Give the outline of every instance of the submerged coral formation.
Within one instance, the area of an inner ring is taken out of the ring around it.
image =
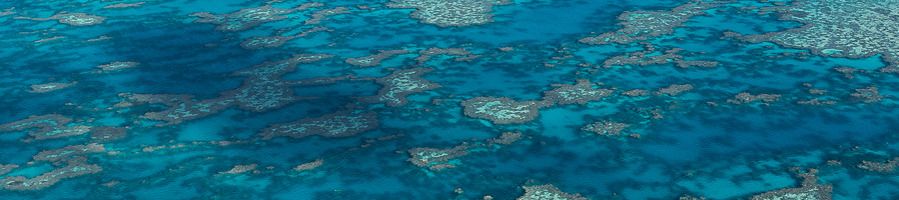
[[[462,106],[464,107],[464,114],[469,117],[491,120],[490,121],[497,124],[512,124],[528,122],[535,119],[538,115],[540,106],[542,106],[540,102],[532,101],[517,101],[509,98],[483,97],[476,97],[462,102]]]
[[[316,160],[298,165],[293,168],[296,171],[306,171],[315,169],[323,165],[324,164],[324,160],[322,159],[316,159]]]
[[[24,119],[0,125],[0,132],[21,131],[27,131],[29,136],[31,136],[30,140],[40,140],[51,139],[74,136],[80,135],[90,132],[92,127],[83,125],[79,125],[72,123],[72,119],[58,114],[48,114],[50,115],[31,116],[26,119]]]
[[[42,151],[32,157],[34,162],[50,162],[55,168],[49,171],[34,177],[18,176],[10,176],[0,179],[0,188],[8,190],[21,191],[41,190],[47,188],[56,184],[64,179],[79,177],[100,172],[102,169],[99,165],[87,163],[86,155],[107,151],[104,146],[97,144],[87,144],[85,145],[74,145],[65,147],[58,149]]]
[[[878,87],[874,86],[870,86],[865,88],[860,88],[854,89],[854,92],[850,94],[852,97],[860,100],[865,103],[875,103],[880,102],[883,98],[878,89]]]
[[[445,149],[427,148],[416,148],[408,150],[408,152],[411,157],[408,161],[419,167],[426,167],[432,170],[438,171],[444,169],[456,167],[450,161],[453,159],[467,155],[469,146],[465,145],[460,145],[454,147]]]
[[[624,95],[634,97],[644,96],[649,95],[649,91],[641,89],[631,89],[633,90],[628,90],[621,93]]]
[[[406,96],[415,93],[433,89],[440,87],[440,85],[429,81],[421,77],[424,74],[431,71],[431,69],[425,68],[417,68],[413,69],[396,71],[385,77],[377,79],[376,82],[382,85],[382,87],[379,91],[375,99],[379,102],[385,102],[386,105],[394,107],[403,105],[407,103]]]
[[[864,170],[883,173],[890,173],[894,172],[899,165],[899,156],[890,160],[884,161],[883,162],[864,160],[856,166]]]
[[[19,19],[35,20],[38,21],[55,20],[60,23],[69,25],[74,26],[89,26],[93,25],[102,24],[106,19],[106,17],[99,16],[86,13],[74,13],[62,12],[46,18],[37,18],[19,17]]]
[[[800,187],[796,188],[789,188],[762,193],[751,197],[752,200],[785,200],[789,199],[802,200],[830,200],[832,196],[832,185],[823,185],[818,183],[818,177],[816,176],[817,170],[811,168],[808,172],[800,175],[803,180]]]
[[[90,133],[90,139],[94,142],[102,143],[111,142],[123,139],[127,137],[127,129],[123,127],[92,127]]]
[[[18,165],[12,164],[0,164],[0,175],[3,175],[10,172],[11,171],[19,167]]]
[[[189,95],[166,95],[144,94],[120,94],[121,97],[125,99],[125,103],[120,103],[121,106],[141,104],[147,103],[150,104],[161,104],[166,105],[169,109],[158,111],[144,113],[142,117],[147,119],[164,121],[167,123],[159,125],[167,125],[178,124],[184,121],[201,118],[218,112],[230,106],[233,101],[224,101],[212,100],[198,101]]]
[[[693,85],[689,84],[673,84],[663,88],[660,88],[656,93],[659,95],[677,96],[683,93],[694,89]]]
[[[276,62],[272,62],[259,65],[246,70],[239,71],[235,74],[248,77],[241,87],[235,90],[223,93],[223,96],[233,100],[241,108],[257,112],[274,109],[300,99],[294,96],[294,93],[290,86],[306,84],[301,82],[293,82],[282,80],[281,76],[294,70],[298,64],[314,62],[332,57],[331,55],[321,54],[301,54],[288,59]]]
[[[703,14],[708,9],[717,4],[699,0],[693,0],[688,3],[681,5],[670,10],[654,11],[634,11],[626,12],[618,16],[619,25],[623,27],[613,32],[609,32],[596,36],[583,38],[578,41],[589,44],[607,44],[611,43],[626,44],[638,41],[644,41],[659,36],[673,33],[675,28],[680,26],[689,19],[694,16]]]
[[[518,141],[522,139],[523,135],[522,133],[518,132],[504,132],[497,138],[493,138],[487,141],[492,144],[504,145],[508,145]]]
[[[621,56],[616,56],[608,59],[603,62],[603,67],[608,67],[628,65],[642,66],[657,65],[673,63],[680,68],[699,67],[714,67],[718,65],[718,61],[702,60],[686,60],[682,54],[684,54],[682,49],[676,48],[664,51],[662,54],[658,54],[655,47],[651,45],[646,45],[645,50],[626,54]]]
[[[325,9],[317,11],[310,16],[312,17],[304,22],[304,23],[308,25],[311,24],[317,24],[321,23],[321,21],[329,17],[330,16],[338,15],[348,13],[348,9],[345,7],[335,7],[337,8]]]
[[[130,61],[115,61],[117,62],[113,62],[105,64],[100,65],[96,67],[100,73],[103,73],[114,72],[137,67],[141,63]]]
[[[317,32],[326,31],[330,29],[322,27],[315,27],[294,35],[288,36],[282,36],[278,35],[272,36],[263,36],[253,37],[246,40],[239,45],[245,49],[255,50],[257,49],[272,48],[279,47],[283,45],[289,41],[297,38],[301,38]]]
[[[490,151],[498,149],[505,145],[509,145],[522,139],[522,133],[516,132],[504,132],[499,137],[489,139],[485,141],[479,141],[465,142],[450,148],[442,148],[420,147],[407,150],[410,157],[407,161],[408,161],[419,167],[424,167],[434,171],[440,171],[445,169],[454,168],[461,164],[461,163],[458,159],[471,153],[485,151]]]
[[[218,15],[206,12],[195,13],[191,15],[199,18],[194,22],[201,23],[209,23],[217,25],[216,29],[222,31],[240,31],[255,27],[263,23],[285,19],[287,15],[297,11],[305,10],[310,8],[324,6],[320,3],[307,3],[295,8],[286,9],[274,7],[270,5],[266,5],[253,8],[246,8],[235,12]]]
[[[62,14],[58,14],[51,17],[53,19],[55,19],[62,23],[75,26],[87,26],[99,24],[104,22],[106,18],[100,16],[92,15],[85,13],[66,13]]]
[[[392,8],[412,8],[417,9],[412,13],[412,17],[419,19],[424,23],[433,24],[444,27],[459,26],[466,26],[484,24],[492,22],[492,11],[494,6],[510,3],[505,0],[393,0],[387,5]]]
[[[229,107],[236,106],[242,109],[257,112],[261,112],[275,109],[305,98],[295,96],[291,86],[315,85],[330,84],[337,80],[343,79],[342,77],[305,80],[288,81],[280,78],[285,74],[294,70],[298,64],[314,62],[332,57],[331,55],[321,54],[300,54],[284,60],[264,63],[235,73],[235,75],[248,77],[244,82],[242,86],[236,89],[223,92],[221,96],[217,98],[202,100],[197,100],[190,95],[140,94],[119,94],[126,100],[116,106],[126,107],[146,103],[167,105],[167,109],[160,111],[143,113],[143,117],[147,119],[166,121],[159,126],[178,124],[184,121],[200,118],[217,113]]]
[[[517,198],[517,200],[586,200],[588,199],[579,195],[581,194],[573,194],[565,193],[555,186],[550,184],[543,185],[521,186],[526,191],[523,195]]]
[[[102,8],[111,9],[126,8],[130,8],[139,7],[146,3],[147,2],[136,2],[132,3],[117,3],[105,6]]]
[[[890,65],[880,70],[887,72],[899,72],[899,44],[893,41],[899,40],[899,35],[893,34],[899,31],[897,14],[894,10],[899,9],[899,5],[890,1],[862,1],[840,0],[828,0],[814,1],[802,0],[793,2],[788,6],[784,6],[774,11],[781,13],[781,19],[802,22],[804,26],[784,31],[757,35],[743,36],[745,40],[754,42],[769,41],[790,47],[808,49],[816,54],[828,56],[857,58],[881,55]]]
[[[32,178],[28,178],[23,176],[10,176],[0,179],[0,185],[4,189],[18,191],[29,191],[45,189],[56,184],[62,180],[96,173],[97,173],[103,170],[100,166],[93,164],[74,163],[76,164],[70,164],[64,167],[55,169],[51,171]]]
[[[766,104],[774,102],[780,99],[781,95],[777,94],[758,94],[754,95],[750,93],[746,92],[742,92],[738,94],[732,99],[728,99],[727,102],[734,104],[745,104],[760,101]]]
[[[78,82],[52,82],[48,83],[38,84],[32,85],[30,86],[31,90],[30,92],[35,93],[46,93],[64,89],[72,86],[76,84]]]
[[[319,117],[311,118],[305,118],[297,121],[281,124],[272,125],[259,135],[264,139],[272,139],[270,138],[285,136],[293,138],[301,138],[314,135],[325,137],[346,137],[351,136],[377,128],[379,123],[376,114],[372,112],[360,112],[343,111]]]
[[[474,54],[467,50],[463,48],[439,48],[433,47],[419,51],[419,55],[416,59],[419,63],[423,63],[428,61],[432,59],[433,57],[441,55],[457,56],[456,61],[467,61],[478,57],[478,55]]]
[[[577,81],[577,84],[571,85],[559,84],[555,89],[544,92],[543,97],[544,101],[552,102],[551,104],[565,105],[570,104],[585,104],[591,101],[595,101],[611,95],[614,90],[612,89],[601,89],[595,84],[587,80],[582,79]]]
[[[350,58],[346,58],[345,62],[352,65],[362,67],[367,67],[376,66],[380,65],[381,61],[394,56],[408,53],[410,51],[401,49],[399,50],[382,50],[377,53],[372,55],[362,57]]]
[[[84,155],[103,152],[107,149],[101,144],[90,143],[92,144],[81,145],[77,145],[69,146],[58,149],[41,151],[37,155],[33,156],[33,160],[38,161],[45,161],[53,163],[69,162],[70,161]]]
[[[252,163],[254,164],[236,165],[234,166],[230,169],[226,171],[220,172],[218,173],[221,174],[241,174],[253,171],[257,169],[258,164]]]
[[[598,121],[583,127],[582,130],[604,136],[616,136],[621,135],[623,130],[628,128],[631,125],[624,123],[609,121]]]

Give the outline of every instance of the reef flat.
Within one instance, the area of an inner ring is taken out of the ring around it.
[[[385,199],[394,200],[449,199],[458,200],[743,199],[762,200],[899,199],[899,2],[892,0],[647,0],[643,1],[459,0],[313,0],[285,1],[106,0],[100,1],[18,0],[0,2],[0,192],[0,199],[163,199]]]

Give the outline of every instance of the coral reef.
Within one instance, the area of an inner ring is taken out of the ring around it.
[[[816,175],[817,170],[811,168],[808,172],[800,175],[803,180],[800,187],[796,188],[789,188],[766,192],[764,193],[752,196],[750,200],[831,200],[832,186],[828,185],[822,185],[817,183],[818,179]]]
[[[284,106],[295,101],[309,98],[294,96],[292,86],[315,85],[329,84],[347,77],[329,78],[319,78],[315,79],[290,81],[280,79],[283,74],[293,71],[298,64],[314,62],[331,57],[331,55],[321,54],[300,54],[285,60],[264,63],[235,73],[235,75],[248,77],[239,88],[224,92],[218,98],[202,100],[196,100],[190,95],[140,94],[119,94],[125,101],[116,105],[118,107],[127,107],[144,103],[165,105],[169,108],[161,111],[144,113],[143,117],[148,119],[166,121],[162,126],[178,124],[184,121],[208,116],[235,105],[242,109],[257,112],[264,112]]]
[[[463,143],[450,148],[441,148],[421,147],[408,150],[409,157],[408,161],[419,167],[425,167],[434,171],[439,171],[450,168],[454,168],[461,163],[455,159],[468,155],[473,152],[479,152],[485,150],[490,151],[498,149],[505,145],[509,145],[522,139],[522,133],[518,132],[504,132],[499,137],[488,139],[485,141],[481,141],[463,142]]]
[[[302,119],[297,121],[281,124],[275,124],[266,129],[260,134],[263,139],[272,139],[270,138],[285,136],[293,138],[301,138],[314,135],[325,137],[346,137],[351,136],[377,128],[379,123],[377,118],[377,114],[373,112],[357,111],[342,111],[319,117]]]
[[[876,103],[880,102],[884,98],[880,94],[878,87],[874,86],[870,86],[865,88],[860,88],[854,89],[854,92],[850,94],[852,97],[860,100],[865,103]]]
[[[104,152],[107,150],[102,144],[90,143],[91,144],[79,145],[75,145],[64,147],[59,149],[49,150],[42,151],[37,154],[33,156],[33,160],[38,161],[45,161],[53,163],[57,165],[63,162],[68,162],[82,156],[89,154]]]
[[[897,14],[889,11],[899,9],[899,4],[887,1],[822,0],[816,1],[803,0],[793,2],[789,5],[780,7],[774,11],[780,13],[782,20],[796,21],[805,24],[801,27],[784,31],[755,35],[743,36],[742,39],[752,42],[770,41],[788,47],[808,49],[816,54],[825,56],[859,58],[879,55],[891,65],[880,69],[884,72],[899,72],[899,43],[893,42],[899,40],[899,35],[893,34],[899,31]]]
[[[525,192],[522,196],[518,197],[517,200],[587,200],[587,198],[583,197],[579,194],[572,194],[566,193],[562,191],[558,188],[553,185],[549,184],[543,185],[522,186]]]
[[[165,105],[169,108],[161,111],[144,113],[142,117],[148,119],[167,122],[158,126],[162,126],[178,124],[184,121],[201,118],[207,116],[217,113],[230,106],[233,101],[221,101],[217,99],[198,101],[189,95],[168,95],[146,94],[120,94],[119,96],[126,100],[122,103],[118,104],[120,107],[125,106],[136,105],[145,103],[152,104],[161,104]]]
[[[219,174],[242,174],[244,173],[253,171],[257,169],[258,164],[253,163],[253,164],[240,165],[236,165],[227,171],[219,172]]]
[[[116,61],[118,62],[114,62],[97,66],[96,68],[97,68],[99,73],[103,73],[114,72],[137,67],[141,63],[129,61]]]
[[[249,76],[241,87],[235,90],[223,93],[223,96],[233,100],[240,108],[256,112],[260,112],[278,108],[299,99],[293,95],[293,90],[288,86],[301,85],[280,79],[282,75],[293,71],[298,64],[315,62],[320,60],[329,58],[334,56],[323,54],[299,54],[289,59],[275,62],[266,63],[235,73],[236,75]]]
[[[289,41],[297,38],[301,38],[309,35],[313,33],[324,31],[328,31],[329,29],[322,27],[315,27],[294,35],[288,36],[282,36],[278,35],[274,36],[264,36],[252,37],[242,42],[240,45],[242,48],[251,50],[280,47]]]
[[[461,102],[464,109],[464,114],[469,117],[489,120],[496,124],[515,124],[528,122],[533,120],[538,116],[539,108],[543,106],[540,102],[532,101],[525,101],[521,102],[505,97],[500,98],[492,97],[477,97]]]
[[[699,0],[694,0],[669,10],[655,11],[634,11],[626,12],[618,16],[619,24],[622,28],[615,31],[601,34],[597,36],[583,38],[578,41],[583,43],[596,45],[614,43],[623,44],[627,44],[638,41],[643,41],[660,36],[673,33],[675,27],[679,27],[693,16],[705,14],[705,10],[710,9],[718,4]]]
[[[147,2],[136,2],[134,3],[117,3],[105,6],[102,8],[109,9],[128,8],[140,7],[141,6]]]
[[[842,74],[843,74],[846,79],[852,79],[854,78],[854,74],[860,70],[851,67],[841,66],[839,67],[834,68],[834,71],[838,72]]]
[[[91,126],[79,125],[72,123],[72,119],[58,114],[47,114],[49,115],[31,116],[25,119],[0,125],[0,132],[21,131],[26,131],[31,138],[28,140],[39,140],[52,139],[72,136],[81,135],[91,131]]]
[[[661,95],[676,96],[684,92],[686,92],[694,89],[693,85],[689,84],[673,84],[664,88],[660,88],[656,93],[657,95]]]
[[[645,96],[649,94],[649,91],[641,89],[633,89],[623,92],[622,93],[622,94],[627,96],[634,97]]]
[[[24,191],[31,191],[44,189],[54,185],[64,179],[72,178],[97,173],[103,170],[100,166],[93,164],[76,163],[74,164],[70,164],[64,167],[54,169],[53,171],[47,172],[36,177],[30,178],[22,176],[10,176],[0,179],[0,187],[7,190]]]
[[[613,89],[601,89],[593,83],[592,84],[589,80],[579,79],[576,84],[572,85],[560,84],[556,85],[554,89],[543,92],[543,101],[552,102],[548,104],[566,105],[571,104],[585,104],[591,101],[599,100],[612,94]]]
[[[313,24],[317,24],[321,23],[321,21],[331,16],[348,13],[348,9],[345,7],[337,7],[329,9],[325,9],[317,11],[311,15],[311,18],[305,21],[304,24],[308,25]]]
[[[91,129],[90,135],[91,141],[99,143],[103,143],[115,141],[123,139],[127,137],[127,129],[122,127],[95,127]]]
[[[510,3],[505,0],[392,0],[387,7],[396,8],[412,8],[417,9],[412,13],[412,17],[418,19],[423,23],[438,25],[442,27],[467,26],[482,24],[492,22],[492,10],[495,5],[500,5]]]
[[[668,50],[661,54],[657,54],[655,47],[647,43],[644,48],[646,50],[630,53],[624,55],[612,57],[604,61],[602,66],[607,68],[615,66],[631,65],[640,66],[659,65],[673,63],[680,68],[699,67],[714,67],[718,65],[718,61],[698,60],[685,60],[683,55],[683,49],[675,48]]]
[[[497,138],[492,138],[488,140],[488,143],[493,144],[504,145],[508,145],[518,141],[522,139],[523,134],[519,132],[504,132]]]
[[[294,171],[307,171],[315,169],[323,165],[324,164],[324,160],[322,159],[316,159],[316,160],[298,165],[292,169],[296,170]]]
[[[74,13],[62,12],[46,18],[37,18],[21,17],[17,17],[17,19],[22,19],[39,21],[56,20],[60,23],[69,25],[74,26],[90,26],[99,24],[103,23],[106,19],[105,17],[98,16],[85,13]]]
[[[247,8],[234,12],[225,14],[217,15],[206,12],[195,13],[191,15],[198,18],[195,22],[200,23],[209,23],[217,25],[216,29],[222,31],[240,31],[255,27],[261,24],[268,22],[281,20],[287,18],[287,15],[297,11],[305,10],[310,8],[324,6],[320,3],[305,3],[295,8],[287,9],[278,8],[268,5],[252,8]]]
[[[780,99],[781,95],[777,94],[760,94],[754,95],[750,93],[746,92],[742,92],[738,94],[732,99],[728,99],[727,102],[734,104],[745,104],[760,101],[765,104],[775,102]]]
[[[623,130],[628,128],[631,125],[624,123],[609,121],[598,121],[593,123],[592,123],[583,127],[582,130],[604,136],[616,136],[621,135]]]
[[[433,47],[419,51],[419,56],[415,59],[420,63],[424,63],[428,61],[435,56],[442,55],[457,56],[456,61],[467,61],[478,57],[478,55],[474,54],[462,48],[439,48]]]
[[[416,148],[408,150],[408,152],[411,157],[408,161],[419,167],[426,167],[432,170],[437,171],[449,168],[453,168],[456,166],[449,162],[453,159],[467,155],[469,146],[464,144],[449,148],[444,149],[430,148]]]
[[[64,89],[72,86],[78,83],[76,82],[67,82],[69,83],[61,82],[52,82],[48,83],[38,84],[32,85],[30,86],[31,90],[28,92],[37,93],[46,93]]]
[[[11,15],[13,15],[17,13],[14,7],[10,8],[6,8],[1,11],[0,12],[0,17]]]
[[[828,105],[835,105],[837,102],[833,100],[823,100],[818,98],[814,98],[812,99],[804,100],[800,100],[796,102],[797,104],[804,105],[811,105],[815,106]]]
[[[348,58],[344,61],[351,65],[362,67],[368,67],[380,65],[381,61],[388,58],[398,55],[409,53],[409,51],[400,49],[401,50],[382,50],[375,54],[367,56],[354,58]]]
[[[890,160],[882,162],[864,160],[856,166],[860,169],[861,169],[874,172],[885,173],[890,173],[894,172],[899,164],[899,157],[897,157]]]
[[[375,81],[382,86],[375,99],[379,102],[383,102],[388,106],[395,107],[405,105],[407,102],[406,96],[411,94],[433,89],[440,87],[440,85],[429,81],[421,77],[423,75],[431,71],[431,69],[425,68],[413,68],[415,69],[402,70],[396,71],[385,77],[379,78]]]
[[[33,156],[33,161],[38,161],[49,162],[57,168],[35,177],[30,178],[23,176],[8,176],[0,180],[0,188],[8,190],[21,191],[31,191],[44,189],[54,185],[64,179],[77,177],[97,173],[103,170],[100,166],[86,163],[85,155],[107,151],[101,144],[93,144],[67,146],[59,149],[41,151],[37,155]]]
[[[707,198],[703,197],[697,197],[689,195],[683,195],[679,197],[678,196],[678,200],[704,200]]]
[[[15,169],[19,167],[18,165],[12,164],[0,164],[0,175],[3,175],[10,172]]]

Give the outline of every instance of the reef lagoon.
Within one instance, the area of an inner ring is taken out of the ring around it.
[[[268,0],[5,0],[0,7],[0,199],[153,199],[376,199],[555,200],[648,199],[669,200],[736,199],[767,200],[899,200],[899,1],[893,0],[556,0]]]

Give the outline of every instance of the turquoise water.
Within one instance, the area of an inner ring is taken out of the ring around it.
[[[899,3],[891,1],[747,1],[659,0],[643,1],[537,0],[219,1],[172,0],[56,1],[0,1],[0,186],[0,199],[698,199],[899,199],[899,95],[899,47],[894,30],[899,32]]]

